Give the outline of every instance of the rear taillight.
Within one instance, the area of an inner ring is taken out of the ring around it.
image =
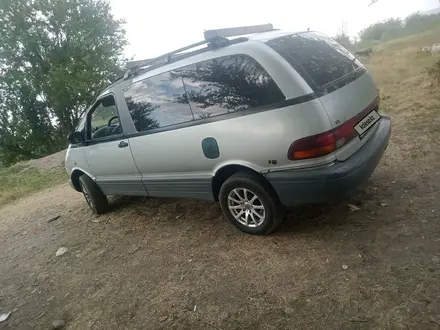
[[[296,160],[314,158],[326,155],[334,151],[350,141],[356,136],[356,132],[353,127],[356,123],[351,120],[330,131],[323,133],[303,138],[296,141],[289,147],[288,158],[291,160]]]
[[[328,154],[343,146],[356,137],[357,133],[353,127],[370,112],[376,108],[377,110],[378,98],[372,104],[356,116],[348,121],[337,127],[332,130],[319,134],[303,138],[296,141],[290,146],[288,153],[288,159],[292,160],[296,160],[320,157]]]

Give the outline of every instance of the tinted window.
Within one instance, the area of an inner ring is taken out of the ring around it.
[[[357,70],[362,67],[361,63],[348,51],[338,43],[320,34],[319,33],[304,33],[287,36],[268,41],[267,44],[277,51],[283,57],[295,68],[312,87],[324,88],[339,79]]]
[[[183,103],[189,100],[195,119],[200,119],[266,105],[284,100],[285,97],[269,74],[254,60],[248,56],[240,55],[234,55],[206,61],[182,68],[172,74],[182,76],[188,96],[179,100]]]
[[[89,115],[90,120],[91,138],[96,139],[122,134],[122,129],[119,122],[118,114],[113,96],[109,95],[98,101]]]
[[[169,126],[194,120],[185,96],[182,78],[170,72],[167,72],[132,84],[124,93],[127,105],[135,126],[138,132],[146,131],[151,129]]]

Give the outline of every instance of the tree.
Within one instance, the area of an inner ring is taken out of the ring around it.
[[[338,30],[337,34],[333,39],[343,46],[347,49],[352,50],[353,46],[349,36],[348,37],[348,32],[347,25],[345,21],[343,21],[339,27]]]
[[[396,37],[401,35],[403,30],[403,24],[401,19],[397,18],[391,18],[381,22],[375,23],[364,29],[359,33],[359,37],[361,41],[365,42],[366,41],[380,41]]]
[[[1,0],[0,6],[0,161],[9,163],[22,159],[37,157],[50,153],[65,146],[65,138],[74,128],[96,93],[120,74],[120,69],[124,63],[122,52],[127,43],[122,21],[114,18],[109,4],[103,0]]]

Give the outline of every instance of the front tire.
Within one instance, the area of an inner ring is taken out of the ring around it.
[[[277,229],[282,221],[284,214],[284,208],[279,201],[278,197],[272,187],[262,178],[255,174],[245,172],[241,172],[233,175],[224,182],[220,190],[219,199],[222,210],[227,219],[235,226],[242,231],[254,235],[265,235],[270,233]]]
[[[101,190],[93,180],[88,176],[84,174],[79,177],[80,186],[86,201],[92,212],[98,215],[105,213],[108,209],[108,201],[107,197],[103,194]]]

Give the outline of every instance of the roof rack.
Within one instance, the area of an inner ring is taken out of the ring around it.
[[[227,39],[227,37],[240,36],[250,34],[266,32],[274,30],[272,24],[263,24],[265,25],[260,25],[237,27],[204,31],[204,40],[184,47],[154,58],[128,62],[126,66],[128,70],[125,72],[124,79],[125,80],[142,72],[148,71],[171,62],[175,60],[190,56],[200,52],[204,52],[209,50],[227,46],[228,45],[249,40],[246,38],[239,38],[231,40]],[[200,50],[196,50],[183,54],[179,54],[185,51],[198,47],[203,45],[207,45],[207,47]]]
[[[223,38],[250,34],[266,32],[274,30],[272,24],[266,24],[262,25],[246,26],[240,27],[226,28],[222,29],[205,31],[204,34],[205,40],[210,40],[217,37],[223,37]]]

